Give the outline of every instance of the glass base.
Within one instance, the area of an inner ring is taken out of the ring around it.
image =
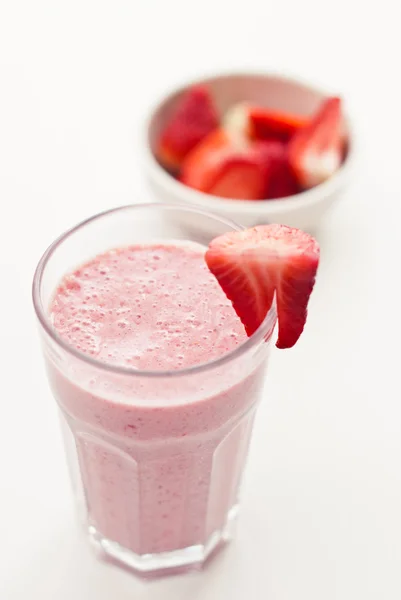
[[[102,536],[92,525],[88,530],[90,542],[100,557],[120,566],[124,567],[143,577],[151,577],[186,572],[192,570],[200,570],[210,556],[234,537],[239,505],[235,505],[229,512],[224,528],[212,534],[205,545],[195,545],[169,552],[139,555]]]

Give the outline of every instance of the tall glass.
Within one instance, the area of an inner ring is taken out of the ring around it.
[[[215,548],[230,537],[238,508],[238,490],[247,454],[255,413],[261,393],[267,356],[276,316],[274,307],[255,334],[231,352],[216,360],[175,371],[141,371],[131,368],[107,364],[81,352],[61,339],[53,327],[48,314],[49,303],[62,276],[99,253],[115,247],[165,240],[189,240],[206,245],[215,235],[241,228],[233,223],[196,208],[173,205],[143,204],[119,208],[92,217],[67,232],[53,243],[40,260],[33,282],[33,300],[39,323],[46,366],[51,388],[59,407],[72,480],[82,523],[90,538],[104,555],[141,573],[154,573],[202,564]]]

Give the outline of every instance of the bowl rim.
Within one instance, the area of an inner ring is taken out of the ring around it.
[[[200,84],[213,80],[245,77],[267,79],[278,79],[295,85],[304,87],[317,94],[326,95],[331,92],[298,76],[272,70],[250,70],[219,71],[192,78],[170,87],[168,91],[159,96],[148,112],[142,131],[141,139],[143,148],[141,152],[142,161],[147,175],[169,194],[175,196],[181,202],[200,205],[211,210],[216,209],[227,211],[234,211],[238,214],[254,213],[259,215],[263,211],[273,215],[300,209],[317,204],[336,190],[344,185],[355,159],[355,133],[348,110],[344,110],[344,117],[347,128],[349,146],[345,160],[335,174],[323,183],[294,195],[285,198],[275,199],[251,200],[224,198],[193,189],[177,180],[160,165],[152,151],[149,142],[149,129],[156,114],[169,99],[193,85]]]

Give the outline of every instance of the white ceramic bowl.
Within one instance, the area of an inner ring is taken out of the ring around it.
[[[327,181],[313,188],[283,199],[254,201],[221,198],[195,190],[179,182],[160,166],[155,157],[154,150],[161,131],[169,118],[181,93],[188,87],[196,83],[205,84],[210,89],[221,115],[233,104],[246,101],[268,107],[307,115],[314,112],[323,98],[331,94],[295,79],[273,74],[240,73],[218,75],[200,80],[192,81],[168,94],[158,102],[146,121],[143,154],[145,161],[145,171],[153,193],[159,201],[196,204],[204,208],[227,217],[246,227],[264,223],[279,223],[311,231],[315,229],[329,208],[340,196],[347,182],[354,156],[354,142],[349,119],[346,115],[344,125],[348,141],[348,150],[346,158],[339,170]]]

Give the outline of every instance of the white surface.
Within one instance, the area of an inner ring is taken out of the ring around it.
[[[400,277],[399,225],[400,189],[400,94],[398,90],[399,16],[396,2],[364,3],[362,12],[348,0],[339,0],[331,6],[317,0],[270,2],[249,0],[240,8],[213,0],[200,3],[120,0],[113,2],[74,0],[69,2],[6,0],[0,4],[0,168],[1,356],[2,406],[0,430],[0,600],[188,600],[398,600],[401,596],[401,395],[398,374],[400,297],[396,284]],[[212,563],[205,573],[145,584],[128,574],[96,562],[76,533],[54,402],[47,387],[30,301],[30,279],[40,253],[59,232],[93,212],[140,198],[145,194],[133,140],[148,104],[174,80],[221,67],[244,67],[285,68],[339,89],[348,99],[361,135],[360,165],[352,187],[320,232],[323,258],[306,334],[294,350],[273,354],[265,401],[259,412],[246,480],[238,541]]]

